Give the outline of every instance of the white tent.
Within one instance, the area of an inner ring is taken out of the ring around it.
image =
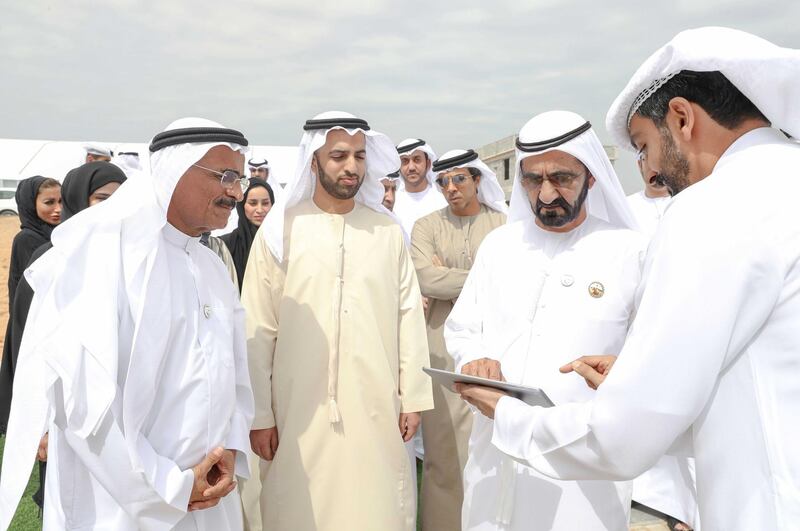
[[[0,139],[0,188],[10,192],[16,189],[19,180],[34,175],[41,175],[54,178],[61,181],[69,170],[83,164],[86,155],[85,148],[88,141],[63,141],[12,139]],[[269,161],[271,177],[283,185],[293,176],[298,152],[297,146],[278,146],[250,145],[251,152],[248,158],[263,157]],[[98,142],[115,152],[138,152],[143,167],[147,167],[149,160],[148,143]],[[235,228],[237,224],[237,218],[235,210],[227,227],[214,233],[223,234]]]

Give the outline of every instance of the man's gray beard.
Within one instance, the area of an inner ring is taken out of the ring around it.
[[[545,216],[541,214],[543,203],[537,199],[536,205],[532,207],[535,217],[545,226],[559,228],[573,221],[578,217],[587,198],[589,189],[587,176],[584,180],[583,186],[574,204],[570,205],[561,196],[555,201],[548,205],[558,205],[564,210],[564,214],[552,216]]]

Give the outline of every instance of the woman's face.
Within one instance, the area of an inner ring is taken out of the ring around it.
[[[244,205],[244,210],[246,218],[255,226],[260,226],[272,206],[269,194],[267,189],[261,186],[257,186],[250,190]]]
[[[39,218],[49,224],[56,225],[60,222],[61,216],[61,192],[60,187],[52,186],[54,187],[40,188],[36,198],[36,211]]]
[[[88,201],[88,205],[92,206],[106,200],[120,187],[121,183],[115,182],[110,182],[98,188],[89,196]]]

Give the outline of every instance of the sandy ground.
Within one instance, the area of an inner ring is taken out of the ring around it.
[[[0,353],[2,349],[8,316],[8,288],[7,288],[9,264],[12,242],[14,237],[19,230],[19,219],[15,216],[0,216]]]

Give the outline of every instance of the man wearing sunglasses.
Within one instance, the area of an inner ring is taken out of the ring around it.
[[[458,372],[541,388],[555,404],[589,401],[593,393],[577,376],[560,374],[559,368],[584,352],[618,353],[634,312],[634,299],[646,243],[637,228],[613,168],[590,124],[576,113],[553,110],[534,117],[521,129],[516,145],[517,170],[510,201],[508,223],[487,235],[444,329],[446,344]],[[492,444],[493,420],[483,415],[474,416],[468,458],[464,472],[463,530],[627,529],[630,510],[631,483],[596,482],[558,482],[519,464]]]
[[[443,334],[444,323],[461,291],[481,242],[488,233],[505,223],[507,209],[504,193],[494,173],[484,164],[473,150],[451,150],[433,163],[437,193],[441,193],[447,201],[447,206],[421,218],[414,224],[411,253],[423,296],[428,298],[428,311],[426,316],[427,334],[432,367],[453,371],[453,360],[446,351]],[[424,468],[421,507],[423,530],[455,531],[461,529],[461,507],[463,495],[462,473],[466,459],[472,415],[466,404],[457,395],[434,385],[434,409],[422,413],[424,453]]]

